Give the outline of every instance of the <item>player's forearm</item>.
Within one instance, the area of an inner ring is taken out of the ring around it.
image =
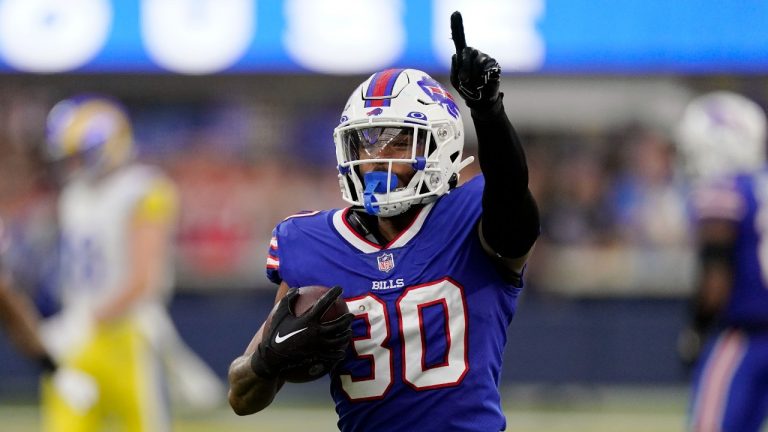
[[[32,358],[49,358],[37,333],[38,316],[37,312],[29,301],[21,295],[14,292],[8,287],[6,282],[0,281],[0,319],[6,326],[11,339],[21,352]]]
[[[717,220],[706,220],[698,227],[698,255],[699,265],[698,284],[696,294],[693,300],[692,323],[696,330],[703,332],[711,326],[724,308],[729,299],[734,280],[737,231],[735,224],[729,221]]]
[[[702,265],[702,271],[700,275],[700,282],[695,296],[692,305],[691,323],[696,330],[700,332],[706,331],[710,328],[724,308],[730,296],[733,280],[733,273],[731,265],[724,263],[714,263],[710,262]]]
[[[482,201],[483,209],[482,223],[484,238],[492,250],[504,257],[513,258],[524,256],[531,249],[539,234],[539,215],[536,203],[528,188],[528,168],[524,150],[518,135],[504,112],[502,94],[493,106],[483,111],[473,109],[472,114],[478,137],[478,153],[480,165],[485,179],[485,184]]]
[[[148,281],[142,279],[132,278],[125,285],[118,296],[95,311],[94,318],[97,322],[108,322],[117,319],[126,315],[139,303],[148,296],[150,289],[150,285]]]
[[[228,379],[230,387],[228,397],[230,405],[235,413],[242,416],[252,414],[260,411],[270,405],[282,385],[281,380],[277,379],[270,380],[261,378],[255,374],[251,367],[251,356],[246,354],[234,360],[229,368]]]
[[[119,294],[111,301],[95,312],[95,319],[100,322],[113,320],[126,315],[139,303],[156,295],[154,291],[158,289],[167,265],[171,225],[167,222],[152,222],[136,220],[131,228],[131,243],[129,247],[131,268],[127,273],[128,277],[123,282],[123,286],[118,290]]]
[[[486,180],[486,188],[489,184],[493,188],[504,188],[509,196],[516,197],[522,196],[528,188],[528,168],[525,153],[521,142],[515,130],[505,112],[503,102],[503,93],[493,105],[484,110],[472,109],[471,113],[476,130],[478,142],[478,153],[480,166]]]

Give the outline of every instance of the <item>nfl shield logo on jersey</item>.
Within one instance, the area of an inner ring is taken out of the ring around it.
[[[392,270],[395,266],[394,262],[394,258],[392,253],[385,253],[377,257],[378,265],[378,269],[383,272],[388,272]]]

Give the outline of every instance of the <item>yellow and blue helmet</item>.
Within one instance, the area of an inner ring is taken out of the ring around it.
[[[85,169],[92,172],[106,172],[127,162],[134,156],[134,142],[131,124],[126,111],[120,103],[109,97],[89,94],[75,96],[58,102],[51,110],[47,118],[46,133],[46,155],[51,162],[60,162],[75,156],[81,157],[85,165]]]

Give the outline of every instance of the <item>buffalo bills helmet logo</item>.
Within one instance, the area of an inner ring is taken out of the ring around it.
[[[378,107],[371,110],[366,113],[367,116],[377,116],[382,114],[383,113],[383,109],[379,107]]]
[[[417,82],[421,89],[435,102],[443,106],[450,115],[455,118],[458,118],[459,114],[459,109],[450,93],[444,89],[440,83],[430,77],[425,75],[421,80]]]

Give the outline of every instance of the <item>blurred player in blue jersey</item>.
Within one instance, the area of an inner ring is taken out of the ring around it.
[[[759,431],[768,413],[768,171],[765,164],[766,117],[762,109],[755,103],[739,95],[727,92],[716,92],[699,97],[689,104],[679,125],[678,142],[681,155],[694,180],[691,201],[697,235],[699,264],[698,285],[694,299],[691,325],[681,334],[680,347],[683,359],[693,363],[698,354],[700,345],[704,347],[695,365],[693,395],[691,402],[689,425],[690,430],[703,432],[726,431],[742,432]]]
[[[342,431],[442,430],[447,431],[499,431],[506,427],[498,389],[507,327],[512,319],[523,283],[524,266],[539,232],[538,209],[528,189],[528,171],[523,148],[506,115],[499,89],[500,69],[495,59],[465,44],[461,14],[455,13],[450,20],[456,50],[450,80],[471,110],[478,137],[480,165],[483,173],[458,187],[459,171],[473,161],[463,157],[464,131],[456,101],[442,85],[423,72],[411,69],[391,69],[373,74],[352,93],[334,132],[340,185],[343,197],[352,207],[293,215],[276,226],[269,250],[266,274],[279,285],[271,328],[257,332],[243,356],[234,360],[230,368],[230,404],[239,415],[257,412],[268,406],[284,383],[283,372],[317,362],[331,370],[331,390]],[[297,318],[288,312],[297,287],[312,285],[337,286],[315,304],[313,312]],[[329,323],[319,323],[323,309],[341,294],[351,313]]]

